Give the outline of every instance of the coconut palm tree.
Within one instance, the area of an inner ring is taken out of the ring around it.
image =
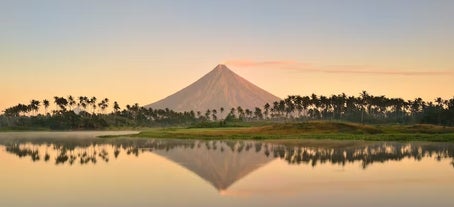
[[[225,107],[220,107],[220,114],[222,119],[223,117],[223,113],[225,109],[223,108]]]
[[[97,107],[96,100],[97,102],[97,98],[93,96],[88,102],[90,106],[91,104],[92,108],[92,113],[94,116]]]
[[[304,108],[303,107],[303,98],[301,96],[297,95],[296,97],[295,95],[294,101],[295,107],[297,111],[297,118],[300,118],[301,116],[301,114]]]
[[[106,99],[100,100],[102,101],[98,103],[98,107],[100,108],[102,113],[104,113],[106,108],[108,107],[108,105],[109,99],[105,98]]]
[[[360,98],[359,96],[358,100],[361,105],[361,123],[364,124],[364,116],[365,110],[368,106],[368,104],[370,96],[365,90],[360,93]]]
[[[108,98],[104,98],[103,102],[104,101],[103,107],[102,105],[102,110],[105,110],[109,105],[109,99]]]
[[[279,111],[279,103],[278,101],[274,101],[273,104],[273,108],[271,109],[272,113],[272,117],[276,117],[278,115]]]
[[[411,102],[411,114],[414,119],[416,115],[420,112],[421,112],[423,104],[423,100],[420,98],[416,98],[415,100]]]
[[[340,96],[340,103],[339,118],[342,119],[342,116],[345,111],[347,99],[347,95],[344,93],[343,92]]]
[[[242,107],[240,106],[237,107],[238,118],[241,120],[245,117],[244,111]]]
[[[227,116],[234,119],[236,118],[235,111],[236,111],[235,107],[232,107],[230,110],[229,114]]]
[[[312,106],[311,117],[314,118],[318,118],[320,113],[319,114],[321,104],[319,98],[318,100],[318,96],[315,94],[311,94],[310,102],[313,107]]]
[[[437,103],[436,107],[437,115],[438,125],[441,125],[442,119],[441,121],[441,116],[442,112],[444,109],[444,105],[445,101],[440,97],[439,97],[435,99],[435,103]]]
[[[252,112],[251,110],[247,109],[246,108],[245,112],[247,119],[250,119],[251,118],[253,113]]]
[[[54,102],[59,108],[60,106],[61,111],[65,111],[67,110],[66,107],[68,104],[67,98],[66,100],[64,97],[60,97],[56,96],[54,98]]]
[[[76,101],[74,100],[73,96],[69,95],[68,97],[68,101],[69,109],[71,112],[73,110],[73,106],[76,105]]]
[[[287,96],[289,97],[284,100],[285,105],[285,109],[284,110],[286,114],[286,118],[289,118],[289,114],[292,114],[293,113],[295,109],[295,105],[294,102],[295,96]]]
[[[120,109],[120,107],[117,101],[114,101],[113,109],[115,113],[118,113]]]
[[[259,120],[263,119],[263,116],[262,111],[259,107],[255,107],[254,115],[257,120]]]
[[[280,100],[282,101],[279,101],[278,107],[278,111],[281,118],[282,118],[283,115],[286,110],[286,102],[284,100]]]
[[[303,96],[301,102],[302,100],[302,107],[305,112],[306,114],[309,107],[311,104],[311,98],[308,96]]]
[[[45,109],[45,113],[47,116],[47,110],[50,104],[49,100],[45,99],[44,98],[43,103]]]
[[[212,120],[215,121],[217,120],[217,111],[218,110],[214,109],[212,111]]]
[[[326,119],[328,112],[329,107],[330,109],[330,103],[331,101],[325,96],[321,95],[319,98],[320,108],[321,106],[320,110],[322,115],[322,119]]]
[[[40,101],[36,100],[31,100],[30,104],[29,106],[30,110],[34,112],[34,114],[35,116],[38,111],[40,106]]]
[[[205,113],[205,117],[207,120],[211,120],[210,119],[211,110],[207,109],[207,111]]]
[[[79,100],[78,106],[82,107],[84,110],[85,112],[88,104],[88,98],[85,96],[81,96],[78,98]]]
[[[270,108],[270,104],[268,103],[267,102],[264,106],[264,107],[265,112],[264,110],[265,119],[269,118],[268,117]]]

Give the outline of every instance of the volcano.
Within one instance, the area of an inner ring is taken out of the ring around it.
[[[145,106],[146,108],[161,109],[167,108],[178,112],[187,111],[198,111],[203,112],[209,109],[219,109],[222,107],[226,110],[240,106],[244,109],[249,109],[253,110],[256,107],[262,108],[268,102],[271,106],[274,101],[279,101],[280,98],[264,90],[238,75],[224,65],[221,64],[216,66],[213,70],[195,82],[179,91],[163,99],[151,104]]]

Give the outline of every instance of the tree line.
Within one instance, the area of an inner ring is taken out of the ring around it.
[[[19,104],[5,109],[0,117],[0,127],[22,128],[44,128],[64,130],[65,129],[99,129],[111,127],[143,127],[164,126],[189,125],[195,121],[195,114],[190,112],[177,112],[167,109],[154,109],[141,107],[138,103],[131,105],[126,105],[126,108],[122,109],[117,101],[111,102],[108,98],[100,99],[93,97],[81,96],[76,98],[72,96],[64,97],[55,96],[52,101],[45,99],[41,101],[37,100],[32,100],[27,104]]]
[[[250,109],[244,109],[240,106],[227,109],[223,107],[216,109],[208,109],[204,111],[194,111],[178,112],[168,109],[155,109],[142,107],[138,104],[128,105],[122,109],[117,101],[111,101],[107,98],[99,100],[95,97],[80,96],[54,97],[50,100],[32,100],[27,104],[19,104],[5,109],[0,117],[0,127],[29,127],[59,129],[98,129],[110,127],[143,127],[166,126],[186,126],[199,123],[218,122],[224,126],[226,122],[257,121],[265,120],[272,121],[296,121],[319,120],[337,120],[354,122],[366,124],[383,124],[387,123],[410,124],[423,123],[450,126],[454,126],[454,98],[448,99],[437,98],[432,101],[424,101],[421,97],[413,100],[405,100],[401,98],[390,98],[383,96],[374,96],[363,90],[358,96],[348,96],[344,93],[336,95],[327,96],[312,94],[308,96],[291,95],[284,99]]]
[[[244,110],[240,107],[231,109],[230,115],[235,119],[235,113],[238,114],[236,118],[249,120],[253,119],[258,120],[264,119],[275,120],[341,120],[362,123],[374,124],[385,123],[413,124],[418,123],[422,123],[454,126],[454,98],[448,99],[437,98],[433,101],[425,101],[421,98],[416,98],[413,100],[405,100],[401,98],[389,98],[385,96],[374,96],[363,90],[358,96],[348,96],[344,93],[336,95],[327,96],[312,94],[309,96],[292,95],[282,100],[273,102],[272,104],[266,104],[261,108],[257,107],[252,111],[248,109]]]

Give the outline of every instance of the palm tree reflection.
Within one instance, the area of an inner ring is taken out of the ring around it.
[[[362,167],[365,168],[374,163],[383,163],[389,161],[399,161],[406,158],[411,158],[417,160],[421,160],[424,158],[431,157],[439,161],[446,159],[453,159],[454,155],[454,144],[444,143],[405,143],[369,142],[357,144],[333,146],[334,145],[322,146],[315,146],[305,143],[281,144],[275,144],[263,142],[245,141],[202,141],[180,140],[128,140],[89,140],[72,142],[70,141],[38,141],[40,140],[17,141],[10,143],[0,143],[5,146],[6,152],[17,155],[20,159],[28,157],[34,162],[42,161],[47,162],[52,159],[56,165],[61,165],[66,164],[73,165],[77,163],[81,165],[92,164],[97,164],[98,160],[106,163],[111,160],[111,154],[116,159],[121,155],[131,155],[137,157],[142,153],[146,152],[161,151],[170,152],[175,149],[186,151],[192,149],[205,150],[220,153],[224,153],[226,148],[236,156],[249,156],[241,152],[253,152],[266,157],[276,158],[284,160],[289,164],[306,164],[315,167],[320,164],[330,163],[334,164],[345,165],[348,163],[361,162]],[[454,160],[451,163],[454,168]]]

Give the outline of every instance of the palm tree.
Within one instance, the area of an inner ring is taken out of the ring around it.
[[[207,111],[205,113],[205,117],[207,120],[211,120],[210,119],[211,110],[207,109]]]
[[[115,113],[119,113],[118,112],[120,109],[120,107],[118,103],[116,102],[118,101],[114,101],[114,104],[113,109]]]
[[[230,110],[229,115],[228,116],[234,119],[236,118],[235,113],[236,110],[233,106]]]
[[[437,115],[438,125],[441,125],[441,114],[444,108],[444,105],[445,101],[440,97],[439,97],[435,99],[435,103],[437,103],[436,107]]]
[[[294,101],[295,106],[298,113],[297,116],[299,119],[301,116],[301,114],[304,108],[303,107],[303,99],[302,97],[298,95],[299,96],[295,96]]]
[[[247,109],[245,111],[247,118],[248,119],[250,119],[252,115],[253,114],[251,110]]]
[[[223,117],[223,113],[225,109],[223,108],[225,107],[220,107],[220,114],[222,119]]]
[[[58,107],[60,107],[58,103],[59,97],[58,96],[54,96],[54,100],[55,106],[56,106],[55,111],[58,111]]]
[[[66,106],[68,105],[68,101],[63,97],[61,97],[55,96],[54,99],[55,104],[59,107],[60,107],[61,111],[66,111]]]
[[[274,116],[274,117],[278,115],[275,113],[279,113],[279,103],[278,101],[274,101],[273,104],[273,108],[271,109],[272,113],[273,111],[272,116]]]
[[[313,107],[311,114],[312,114],[311,117],[313,118],[317,118],[318,115],[319,117],[319,110],[321,105],[317,95],[315,94],[311,94],[311,97],[310,102]]]
[[[36,100],[31,100],[29,107],[30,107],[30,110],[34,111],[34,115],[36,115],[37,111],[38,112],[40,104],[40,101]]]
[[[303,97],[302,98],[302,107],[305,112],[306,114],[309,107],[311,104],[311,98],[309,96],[305,96]]]
[[[19,112],[22,112],[25,117],[25,114],[28,114],[31,110],[31,109],[28,105],[22,104],[17,105],[19,106]]]
[[[135,103],[135,104],[131,106],[131,110],[133,113],[134,120],[138,121],[136,120],[138,120],[140,108],[138,103]],[[167,108],[165,110],[167,115],[169,113],[169,109]]]
[[[238,117],[241,121],[243,119],[245,115],[244,116],[244,111],[241,106],[238,106],[237,109]]]
[[[216,121],[217,119],[217,115],[216,117],[217,113],[217,111],[218,110],[214,109],[212,111],[212,117],[213,121]]]
[[[359,99],[358,99],[362,107],[361,114],[361,123],[364,124],[364,117],[365,109],[368,105],[369,98],[370,96],[366,91],[362,91],[360,94],[360,95]]]
[[[84,110],[85,112],[88,104],[88,102],[89,102],[87,97],[85,96],[81,96],[79,97],[79,101],[78,105],[81,106]]]
[[[267,119],[269,114],[270,105],[271,104],[267,103],[264,105],[265,113],[264,111],[265,119]]]
[[[342,116],[345,110],[346,106],[347,99],[347,95],[344,93],[342,93],[339,98],[340,98],[340,103],[339,118],[342,119]]]
[[[47,110],[50,104],[49,100],[45,99],[44,98],[43,103],[45,109],[45,113],[47,116]]]
[[[328,110],[330,106],[331,101],[325,96],[321,95],[319,98],[320,108],[321,106],[320,110],[322,113],[322,119],[326,119],[327,113],[328,115]]]
[[[411,114],[414,119],[415,117],[422,109],[423,104],[423,100],[421,98],[417,98],[412,102],[411,103]]]
[[[100,108],[102,113],[104,113],[105,110],[108,106],[109,99],[106,98],[102,100],[100,101],[102,102],[98,103],[98,107]]]
[[[109,106],[109,99],[108,98],[104,98],[103,102],[104,101],[103,109],[104,107],[103,111],[104,110]]]
[[[282,117],[282,116],[284,113],[286,109],[286,102],[283,100],[281,100],[280,102],[279,100],[278,109],[280,117]]]
[[[255,106],[255,110],[254,115],[257,120],[259,120],[263,119],[263,117],[262,110],[260,108],[256,107]]]
[[[295,109],[295,105],[294,102],[295,96],[288,96],[288,98],[284,100],[285,106],[286,119],[287,117],[288,119],[289,114],[292,114],[293,113]]]
[[[96,103],[97,99],[97,98],[93,96],[89,101],[88,103],[92,106],[93,110],[92,111],[93,116],[95,113],[95,111],[97,107]]]
[[[74,96],[69,95],[71,96],[68,96],[68,102],[70,111],[72,111],[73,108],[72,108],[76,103],[73,97]]]

